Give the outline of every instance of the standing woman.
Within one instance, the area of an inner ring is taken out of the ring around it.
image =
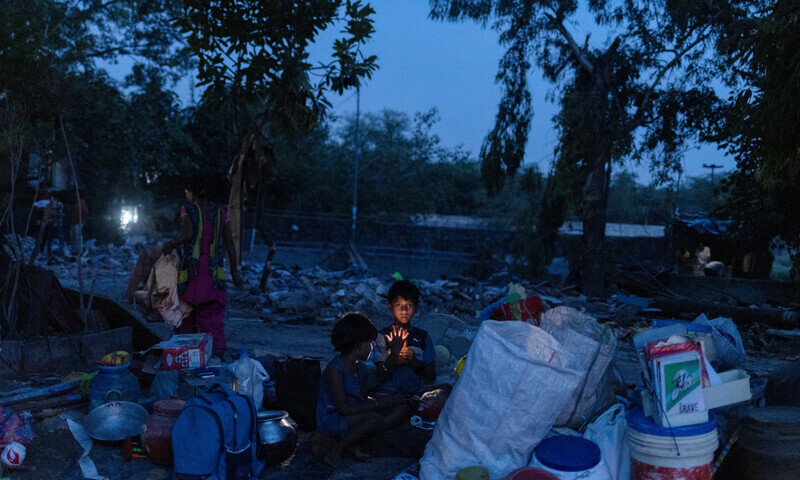
[[[193,306],[193,312],[176,328],[175,333],[183,334],[200,332],[212,334],[213,354],[217,357],[225,352],[226,342],[224,328],[224,320],[226,304],[224,261],[226,249],[230,259],[235,257],[233,253],[233,246],[226,208],[208,200],[208,190],[204,181],[196,178],[190,181],[185,188],[186,201],[181,210],[181,232],[179,236],[163,245],[162,253],[167,254],[180,245],[184,246],[178,281],[178,290],[182,299]],[[240,289],[243,284],[236,266],[231,264],[230,270],[235,286]]]

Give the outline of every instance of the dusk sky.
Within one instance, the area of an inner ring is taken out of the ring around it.
[[[395,1],[379,0],[370,2],[376,11],[374,39],[366,46],[367,53],[377,55],[380,68],[361,90],[361,112],[376,112],[384,108],[404,111],[410,114],[426,111],[434,106],[438,108],[441,119],[434,132],[439,135],[444,146],[454,147],[460,144],[477,158],[482,141],[493,125],[501,90],[494,82],[498,64],[504,50],[498,43],[498,33],[489,28],[483,29],[474,22],[455,23],[435,21],[428,18],[429,2],[422,0]],[[529,77],[534,105],[534,115],[525,164],[537,164],[542,171],[548,171],[557,139],[551,120],[558,108],[546,100],[547,93],[552,91],[552,85],[542,79],[541,73],[534,70]],[[700,149],[693,147],[687,151],[684,166],[689,176],[705,175],[710,171],[702,167],[703,162],[721,165],[730,171],[736,163],[711,146]],[[355,91],[340,97],[332,96],[333,113],[343,116],[356,111]],[[640,182],[650,182],[648,165],[635,166],[629,161],[625,167],[638,174]]]
[[[484,29],[474,22],[457,23],[434,21],[428,18],[429,6],[426,0],[380,0],[370,2],[375,10],[375,32],[364,53],[377,55],[379,68],[361,89],[361,113],[378,112],[385,108],[406,112],[411,117],[417,112],[427,112],[432,106],[439,110],[440,120],[433,132],[439,135],[443,146],[451,148],[461,145],[477,159],[483,139],[492,127],[502,89],[494,81],[500,59],[504,51],[498,43],[498,34],[490,28]],[[526,153],[525,165],[536,164],[543,173],[549,170],[557,137],[551,121],[558,108],[545,97],[554,91],[552,85],[543,79],[540,72],[533,70],[529,78],[534,107],[534,115]],[[701,165],[711,163],[724,166],[723,170],[732,170],[735,166],[733,159],[726,157],[713,146],[689,146],[684,161],[685,172],[692,177],[711,173]],[[356,113],[356,92],[352,91],[340,96],[331,93],[332,113],[340,117]],[[616,172],[623,168],[637,174],[640,182],[649,184],[650,176],[647,163],[637,166],[629,160],[624,167],[616,167]],[[312,49],[312,55],[327,55],[333,38],[340,36],[338,30],[323,32],[318,43],[325,48]],[[178,88],[181,97],[187,99],[187,82]],[[582,37],[583,33],[575,29],[576,36]]]

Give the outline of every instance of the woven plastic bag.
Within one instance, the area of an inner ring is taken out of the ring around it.
[[[461,468],[481,464],[489,469],[491,478],[501,478],[517,468],[526,466],[536,445],[543,439],[577,386],[581,377],[576,359],[551,336],[541,329],[525,322],[486,321],[482,323],[470,350],[461,376],[440,414],[432,437],[420,462],[420,480],[435,480],[452,479]]]
[[[573,354],[581,366],[582,375],[580,384],[564,407],[555,424],[557,426],[578,429],[602,412],[615,401],[613,390],[613,362],[617,344],[617,339],[609,327],[599,324],[594,317],[571,307],[559,306],[543,313],[540,327],[549,333],[568,351]]]
[[[711,327],[714,347],[720,360],[731,367],[736,367],[747,361],[747,355],[743,345],[741,336],[735,324],[731,318],[722,317],[718,317],[712,320],[708,319],[705,314],[701,314],[691,323]]]

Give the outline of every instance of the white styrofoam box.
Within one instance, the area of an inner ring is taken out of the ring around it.
[[[705,388],[703,390],[705,404],[707,409],[717,408],[723,406],[750,400],[751,399],[750,384],[750,378],[746,371],[741,369],[733,369],[719,374],[722,384]]]

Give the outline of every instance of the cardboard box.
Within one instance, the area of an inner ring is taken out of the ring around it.
[[[703,392],[705,407],[708,410],[750,400],[751,399],[750,384],[750,378],[746,371],[739,369],[733,369],[719,374],[722,384],[707,387],[703,388]],[[653,397],[648,391],[642,391],[643,408],[645,415],[652,417],[657,418],[656,410],[657,406],[654,401]],[[696,423],[703,423],[709,420],[706,414],[705,416],[698,416]],[[673,423],[672,426],[678,426]]]
[[[206,333],[198,333],[196,334],[175,334],[169,339],[158,344],[157,347],[162,349],[162,370],[175,370],[179,369],[204,367],[210,358],[212,353],[212,338],[210,334]]]
[[[652,360],[655,379],[654,383],[656,400],[659,404],[654,418],[663,426],[680,426],[706,422],[708,418],[704,401],[702,375],[702,355],[696,351],[689,351],[665,356]]]

